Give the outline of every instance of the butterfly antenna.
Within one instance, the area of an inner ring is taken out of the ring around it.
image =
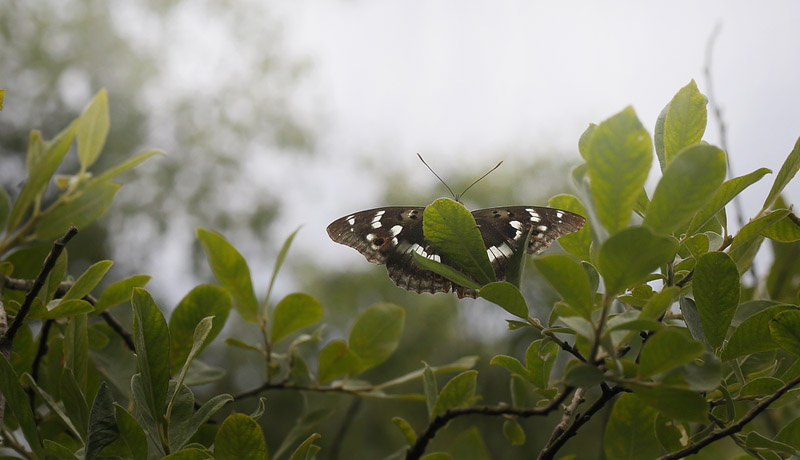
[[[476,180],[464,190],[461,194],[457,196],[457,201],[459,201],[458,198],[462,197],[468,190],[499,167],[503,162],[504,161],[500,161],[499,163],[482,176]]]
[[[448,190],[455,199],[457,201],[458,201],[458,197],[453,191],[438,175],[425,161],[422,156],[418,153],[417,154],[419,158],[422,162],[435,176]]]

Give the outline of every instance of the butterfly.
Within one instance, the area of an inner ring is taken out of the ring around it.
[[[459,285],[436,273],[419,268],[414,261],[413,252],[446,265],[453,265],[446,257],[437,253],[426,240],[423,231],[423,207],[397,206],[371,209],[350,214],[334,221],[326,229],[333,241],[352,247],[362,254],[369,262],[386,265],[389,277],[398,286],[418,293],[455,292],[459,298],[468,297],[477,298],[476,290]],[[486,247],[487,254],[496,274],[498,280],[504,280],[511,256],[519,250],[529,229],[531,234],[526,250],[528,254],[539,254],[559,237],[580,230],[586,218],[572,212],[555,208],[532,206],[509,206],[480,209],[472,212]]]

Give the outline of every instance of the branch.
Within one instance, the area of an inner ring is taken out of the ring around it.
[[[546,336],[555,343],[558,344],[560,348],[566,351],[574,356],[582,362],[586,362],[585,358],[576,347],[558,338],[555,333],[551,332],[543,332],[545,328],[540,323],[538,320],[528,316],[527,321],[530,325],[539,330],[542,334]]]
[[[362,395],[376,389],[372,386],[366,386],[350,388],[339,386],[329,386],[307,385],[297,384],[284,380],[277,382],[266,382],[255,388],[238,393],[233,395],[234,401],[246,398],[256,396],[262,392],[272,390],[289,390],[310,391],[322,393],[341,393],[358,395]]]
[[[0,340],[0,350],[10,349],[13,342],[14,337],[21,326],[31,307],[32,303],[45,283],[47,277],[52,270],[59,256],[64,249],[66,245],[78,232],[77,227],[71,226],[65,234],[54,242],[53,247],[44,262],[41,271],[37,276],[32,287],[28,292],[23,303],[10,327]]]
[[[407,450],[405,460],[417,460],[423,455],[428,444],[435,435],[438,430],[442,428],[451,420],[460,416],[475,414],[484,415],[513,415],[521,417],[542,416],[547,415],[558,407],[572,391],[572,387],[566,387],[561,394],[554,398],[551,402],[544,406],[532,408],[515,408],[507,405],[487,406],[472,406],[451,408],[433,418],[424,432],[418,437],[416,442]]]
[[[31,367],[31,376],[35,382],[39,382],[38,375],[39,377],[39,365],[42,358],[48,351],[48,345],[47,343],[50,329],[54,321],[55,320],[46,320],[43,324],[40,334],[39,343],[36,354]],[[27,388],[30,405],[35,414],[34,398],[35,394],[32,386]]]
[[[584,395],[586,388],[582,387],[577,389],[570,404],[565,407],[561,420],[559,423],[554,429],[546,445],[552,444],[567,428],[570,420],[573,414],[579,405],[585,401]]]
[[[704,447],[718,440],[736,433],[742,430],[745,425],[751,421],[762,412],[768,408],[768,406],[792,388],[800,383],[800,375],[785,384],[773,394],[764,399],[751,409],[738,421],[734,424],[724,429],[714,431],[696,443],[692,444],[681,450],[662,456],[657,460],[672,460],[679,459],[698,452]]]

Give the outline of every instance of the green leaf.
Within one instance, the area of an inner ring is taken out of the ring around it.
[[[784,242],[794,242],[800,240],[800,218],[793,213],[790,212],[786,217],[780,220],[762,232],[763,235],[775,241]]]
[[[523,296],[517,287],[507,282],[502,281],[487,284],[478,291],[479,296],[501,307],[511,314],[521,318],[528,318],[528,307]]]
[[[726,335],[738,305],[740,294],[739,272],[734,262],[728,254],[721,252],[710,252],[702,256],[697,262],[692,283],[694,297],[705,337],[710,345],[715,348],[721,345]]]
[[[68,430],[72,432],[76,439],[77,439],[84,443],[84,439],[81,435],[81,431],[73,424],[72,419],[68,417],[60,405],[46,392],[36,383],[31,375],[26,372],[23,376],[23,381],[27,384],[34,390]]]
[[[82,390],[87,386],[87,374],[89,357],[88,350],[87,314],[82,314],[71,317],[68,323],[64,336],[63,346],[64,348],[64,367],[72,370],[76,381]]]
[[[150,438],[153,443],[159,445],[161,441],[158,436],[158,428],[156,425],[155,419],[151,413],[152,409],[149,409],[147,395],[146,397],[142,375],[139,373],[133,375],[130,382],[133,405],[133,414],[140,425]],[[159,413],[159,420],[161,418]]]
[[[52,239],[63,235],[68,229],[72,225],[82,230],[99,218],[110,207],[111,203],[121,184],[110,182],[100,182],[77,191],[75,197],[66,202],[50,208],[42,214],[37,224],[35,232],[38,239]]]
[[[91,293],[92,289],[99,283],[113,264],[111,260],[105,260],[96,263],[89,267],[73,284],[66,294],[62,297],[62,301],[73,299],[80,299]]]
[[[277,304],[272,315],[272,326],[270,337],[272,343],[276,343],[288,335],[298,330],[314,324],[320,321],[323,315],[323,308],[320,302],[310,295],[303,293],[294,293],[286,296]]]
[[[264,304],[267,309],[269,302],[276,277],[285,259],[289,249],[296,235],[301,228],[299,227],[287,237],[282,246],[276,258],[275,265],[270,280]]]
[[[503,433],[507,440],[513,445],[521,445],[525,443],[526,438],[525,433],[521,426],[516,420],[506,419],[503,425]]]
[[[534,259],[534,264],[537,269],[567,303],[580,313],[585,318],[590,319],[593,308],[593,294],[588,274],[580,263],[568,255],[562,254],[551,254]]]
[[[793,455],[797,454],[795,449],[786,444],[772,440],[754,431],[750,431],[745,438],[745,446],[755,449],[767,449],[771,451],[778,452],[787,455]]]
[[[433,413],[435,415],[441,414],[451,408],[467,406],[471,404],[475,401],[475,396],[476,384],[478,372],[474,370],[471,370],[460,373],[447,382],[439,394]]]
[[[164,412],[170,372],[169,366],[170,340],[167,324],[159,309],[148,292],[141,288],[136,288],[133,292],[131,303],[133,308],[133,333],[139,371],[142,377],[142,387],[145,397],[146,407],[153,419],[159,420]]]
[[[427,363],[423,363],[424,365],[423,375],[422,375],[424,395],[425,395],[429,418],[433,418],[435,408],[439,393],[436,379],[433,370]]]
[[[782,428],[779,433],[775,436],[774,440],[789,445],[800,451],[800,417],[797,417]]]
[[[179,451],[183,446],[183,443],[191,437],[193,433],[188,433],[187,426],[193,412],[193,408],[195,400],[194,395],[187,385],[182,384],[179,378],[178,382],[170,381],[169,394],[173,395],[168,405],[167,414],[169,414],[168,423],[168,445],[171,452]]]
[[[109,129],[109,119],[107,94],[105,89],[101,89],[85,108],[80,118],[77,130],[78,150],[78,156],[81,166],[81,171],[86,171],[97,159],[105,143]]]
[[[780,346],[777,342],[772,339],[769,324],[773,317],[784,311],[797,309],[797,307],[790,305],[776,305],[767,308],[751,316],[743,321],[734,331],[727,343],[721,354],[721,359],[725,361],[746,355],[779,348]]]
[[[48,456],[53,456],[61,460],[78,460],[78,458],[72,451],[72,450],[58,443],[48,439],[47,438],[44,442],[45,450]],[[4,457],[4,460],[7,458],[9,460],[17,457]]]
[[[199,449],[193,448],[187,448],[171,454],[164,457],[162,460],[209,460],[210,456]]]
[[[604,379],[604,375],[602,371],[595,366],[583,363],[577,361],[573,361],[575,364],[568,366],[565,372],[564,379],[565,383],[570,386],[588,388],[602,383]]]
[[[99,313],[117,305],[121,304],[130,300],[134,288],[140,287],[144,287],[151,278],[149,275],[135,275],[113,283],[106,288],[100,296],[94,306],[95,312]]]
[[[494,270],[486,252],[486,248],[474,218],[470,212],[459,203],[450,199],[444,198],[435,201],[425,209],[423,216],[423,229],[425,237],[430,244],[475,278],[481,285],[496,281]]]
[[[122,407],[114,403],[115,411],[115,416],[120,435],[122,439],[131,451],[134,460],[147,460],[148,454],[147,440],[143,430],[132,416]]]
[[[348,349],[359,358],[359,365],[354,374],[360,373],[385,361],[396,349],[404,327],[405,311],[400,307],[394,304],[384,302],[372,305],[359,315],[351,329],[348,341]]]
[[[506,267],[505,280],[519,290],[521,287],[523,273],[525,268],[527,251],[525,250],[518,250],[513,252],[510,258],[508,258],[508,263]],[[532,225],[524,234],[524,235],[518,242],[518,248],[528,248],[533,230]]]
[[[412,252],[415,264],[421,269],[431,271],[440,275],[457,284],[477,291],[480,289],[481,285],[477,283],[468,276],[454,268],[423,256],[416,252]]]
[[[273,456],[274,459],[282,458],[283,453],[305,436],[318,425],[329,417],[334,411],[330,409],[319,409],[303,415],[295,422],[288,434],[284,438],[283,442],[275,452]]]
[[[504,355],[496,355],[490,360],[490,365],[498,365],[504,368],[510,372],[515,373],[519,375],[524,377],[529,378],[529,372],[516,358]]]
[[[800,357],[800,310],[788,310],[779,313],[772,318],[769,323],[769,327],[772,339],[779,344],[781,348],[794,354]]]
[[[313,442],[321,437],[321,435],[317,433],[314,433],[301,443],[293,453],[289,460],[312,460],[315,458],[315,454],[320,450],[320,446],[313,445]]]
[[[207,344],[212,342],[224,326],[232,305],[231,297],[228,291],[218,286],[207,284],[202,284],[194,288],[182,299],[173,312],[169,321],[169,331],[171,343],[170,352],[170,369],[174,372],[181,368],[186,360],[190,350],[194,347],[193,338],[197,326],[205,317],[214,317],[213,325],[205,342],[198,351],[204,349]]]
[[[634,394],[624,393],[615,402],[606,426],[604,436],[604,450],[607,460],[623,460],[655,458],[661,454],[661,449],[655,436],[653,426],[657,412],[646,404]]]
[[[793,149],[788,156],[782,165],[776,177],[772,187],[763,205],[763,209],[768,209],[778,197],[785,187],[792,179],[800,168],[800,139],[799,137]]]
[[[598,125],[591,123],[589,125],[580,136],[578,144],[578,149],[581,156],[584,160],[587,158],[590,140]]]
[[[100,386],[92,406],[89,418],[89,429],[87,437],[85,459],[92,460],[98,457],[103,449],[115,441],[120,437],[115,418],[115,412],[113,402],[113,397],[111,391],[104,381]]]
[[[672,369],[697,358],[703,354],[705,347],[702,343],[693,340],[685,329],[681,328],[670,327],[656,333],[647,340],[642,348],[640,356],[640,364],[638,370],[638,377],[646,379]]]
[[[58,291],[61,282],[64,278],[68,264],[68,253],[65,249],[59,256],[54,265],[53,268],[46,278],[45,283],[37,297],[43,303],[39,304],[38,302],[33,305],[32,310],[36,309],[37,306],[46,304],[49,306]],[[26,319],[30,320],[33,318],[29,317]]]
[[[60,384],[60,393],[62,401],[64,405],[65,413],[69,416],[72,421],[74,426],[80,431],[81,439],[86,439],[87,433],[87,428],[89,425],[89,407],[85,397],[75,378],[71,369],[67,368],[61,373]]]
[[[634,394],[638,396],[641,400],[665,415],[671,418],[683,421],[698,422],[707,422],[708,418],[709,405],[705,398],[700,394],[696,392],[681,388],[667,387],[646,387],[637,385],[633,387]]]
[[[726,157],[723,151],[710,145],[698,144],[687,147],[668,164],[656,188],[642,224],[662,233],[672,233],[678,230],[683,230],[698,210],[708,203],[713,194],[718,190],[726,176]]]
[[[11,208],[11,202],[10,198],[4,188],[0,186],[0,232],[1,234],[8,220]]]
[[[175,444],[181,446],[185,445],[200,428],[204,424],[218,411],[227,403],[233,401],[233,397],[228,394],[220,394],[210,399],[199,408],[191,417],[183,428],[183,437],[176,437],[174,440]]]
[[[590,248],[592,241],[592,230],[591,223],[587,220],[582,228],[576,232],[564,235],[558,239],[560,245],[565,251],[582,260],[586,261],[590,261]],[[574,196],[566,194],[561,194],[553,197],[548,201],[548,206],[573,212],[582,216],[587,216],[588,214],[585,208],[578,198]]]
[[[706,99],[697,89],[696,84],[693,80],[679,91],[670,102],[664,123],[664,149],[666,164],[669,166],[680,150],[701,140],[705,129],[707,120]]]
[[[675,425],[671,419],[660,413],[656,416],[655,425],[655,434],[661,446],[668,452],[674,452],[679,450],[684,447],[681,442],[682,434],[680,430]]]
[[[409,446],[413,445],[417,441],[417,436],[415,432],[411,426],[407,421],[400,417],[393,417],[392,421],[401,431]]]
[[[355,374],[359,366],[359,358],[351,351],[343,340],[334,340],[325,345],[319,353],[318,362],[318,380],[320,384],[327,383],[335,378],[345,374]]]
[[[743,386],[742,387],[739,392],[739,397],[752,396],[763,396],[773,394],[785,384],[782,380],[772,377],[761,377],[750,381]]]
[[[713,218],[724,206],[745,189],[762,178],[766,174],[771,173],[771,169],[761,168],[749,174],[731,179],[722,184],[708,203],[697,212],[691,222],[687,230],[687,234],[694,234]]]
[[[226,370],[222,368],[212,366],[200,360],[195,358],[191,362],[184,380],[184,384],[190,387],[216,382],[222,379],[226,374]]]
[[[140,153],[132,157],[117,165],[112,167],[90,180],[90,184],[106,181],[132,169],[151,157],[158,154],[164,154],[164,152],[157,150],[149,150]]]
[[[673,303],[680,292],[680,288],[673,286],[665,288],[651,297],[642,309],[638,319],[647,319],[656,320],[662,316]]]
[[[672,261],[678,248],[678,243],[672,236],[657,234],[645,227],[629,227],[613,235],[601,245],[598,251],[595,266],[603,277],[607,295],[621,294],[626,289],[645,280],[647,276],[662,265]]]
[[[19,378],[4,355],[0,352],[0,392],[5,398],[5,405],[11,411],[36,458],[44,460],[45,456],[39,436],[39,432],[26,395],[20,383]]]
[[[777,222],[784,218],[789,214],[789,210],[784,209],[769,212],[758,218],[749,222],[743,227],[739,231],[734,238],[729,249],[731,253],[737,248],[754,239],[759,236]]]
[[[212,328],[214,316],[204,317],[200,322],[198,322],[194,331],[191,343],[191,348],[186,357],[177,382],[179,386],[183,384],[185,378],[194,359],[203,347],[208,343],[207,339]]]
[[[254,293],[249,269],[245,260],[239,252],[221,235],[208,229],[198,228],[196,233],[204,248],[211,268],[215,276],[221,285],[230,291],[233,298],[236,309],[245,320],[255,323],[258,321],[258,304]]]
[[[670,104],[668,103],[658,115],[654,129],[654,138],[653,140],[657,158],[659,162],[660,169],[663,171],[667,166],[664,142],[664,128],[667,114],[669,110]]]
[[[84,300],[71,300],[62,302],[57,300],[50,303],[55,305],[52,309],[48,310],[48,308],[40,304],[32,308],[30,314],[26,317],[26,321],[30,321],[40,319],[58,319],[72,317],[82,314],[93,312],[95,311],[91,304]]]
[[[589,142],[586,162],[591,184],[591,191],[598,217],[607,230],[612,234],[627,226],[631,216],[632,209],[647,178],[652,160],[652,143],[649,135],[640,122],[632,108],[628,107],[623,111],[603,122],[594,131]]]
[[[74,121],[50,142],[43,142],[38,132],[32,132],[29,144],[27,161],[28,177],[14,204],[8,219],[7,230],[12,231],[19,225],[33,202],[46,190],[48,182],[66,154],[73,139],[78,121]]]
[[[245,414],[235,413],[227,417],[217,433],[214,444],[214,457],[218,460],[264,460],[267,456],[267,449],[262,430],[258,423]]]
[[[559,349],[557,344],[549,341],[545,342],[543,338],[535,341],[526,349],[525,362],[529,377],[530,382],[539,389],[545,389],[549,387],[550,374],[555,363]]]

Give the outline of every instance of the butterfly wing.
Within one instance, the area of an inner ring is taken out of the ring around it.
[[[520,245],[527,232],[531,229],[531,235],[527,249],[527,254],[538,254],[548,247],[552,242],[564,235],[579,230],[585,222],[585,218],[577,214],[567,211],[553,208],[532,206],[510,206],[508,207],[496,207],[477,210],[472,212],[484,240],[489,258],[493,265],[498,279],[505,279],[506,268],[512,255],[520,249]]]
[[[449,292],[453,290],[460,297],[467,295],[474,298],[477,294],[473,291],[455,284],[438,274],[418,268],[414,261],[413,252],[443,263],[449,264],[448,260],[435,253],[424,237],[422,221],[424,207],[385,207],[361,211],[338,219],[328,226],[327,231],[333,241],[355,248],[370,262],[378,264],[385,264],[390,278],[397,286],[419,293]]]

